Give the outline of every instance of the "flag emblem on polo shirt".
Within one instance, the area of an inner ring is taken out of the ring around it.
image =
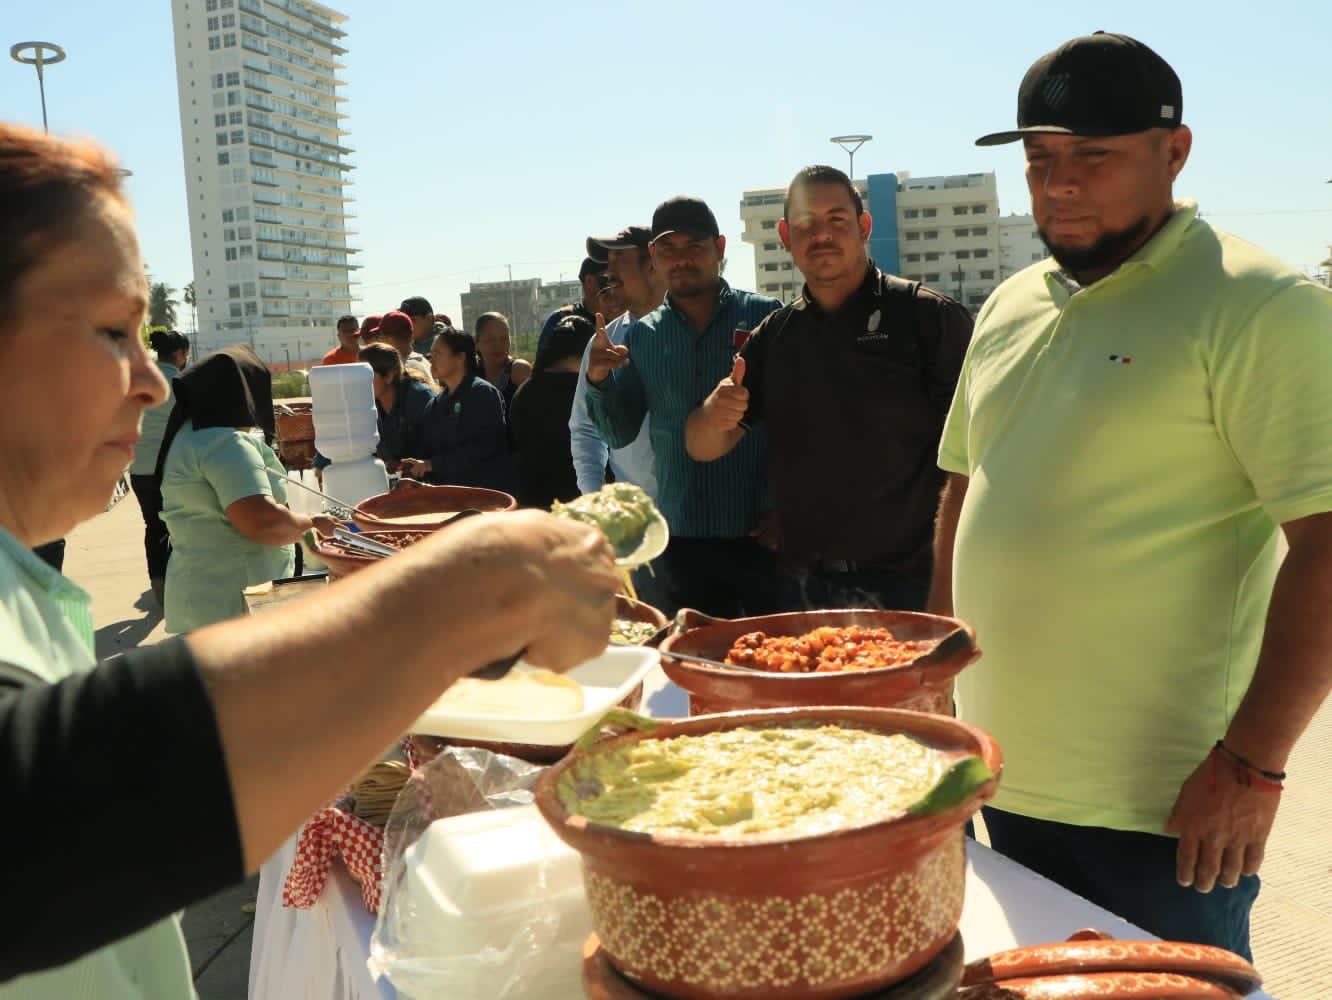
[[[1123,364],[1125,365],[1130,364],[1132,360],[1131,357],[1115,354],[1109,356],[1108,360],[1113,363]]]

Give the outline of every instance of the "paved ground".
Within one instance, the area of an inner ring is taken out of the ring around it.
[[[1253,937],[1256,964],[1266,977],[1267,990],[1279,1000],[1327,1000],[1332,994],[1332,836],[1332,704],[1329,700],[1305,736],[1287,768],[1291,775],[1263,871],[1265,886],[1255,909]],[[161,618],[147,586],[141,543],[142,526],[132,496],[110,512],[81,527],[69,539],[65,572],[92,593],[99,655],[104,656],[138,644],[162,639]],[[254,899],[255,879],[189,909],[185,918],[185,928],[201,1000],[242,1000],[246,994],[252,922],[247,906]]]

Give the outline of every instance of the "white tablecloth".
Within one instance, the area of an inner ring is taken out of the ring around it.
[[[299,911],[281,908],[281,885],[295,851],[295,837],[261,868],[250,976],[250,1000],[390,1000],[397,995],[389,984],[372,980],[366,966],[374,920],[362,902],[359,887],[336,862],[323,897],[312,910]],[[1014,947],[1062,940],[1076,930],[1090,926],[1122,939],[1153,938],[1145,931],[980,844],[967,841],[968,867],[961,926],[967,961]],[[685,695],[657,671],[645,684],[645,706],[649,714],[662,718],[688,714]],[[549,1000],[580,1000],[578,990],[565,996],[549,995]],[[581,956],[575,948],[569,954],[570,969],[577,968]],[[1256,991],[1249,1000],[1273,1000],[1268,994]]]

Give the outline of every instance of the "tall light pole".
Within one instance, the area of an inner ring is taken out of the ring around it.
[[[849,154],[849,170],[848,175],[854,182],[854,155],[865,143],[873,139],[873,135],[863,134],[850,134],[832,137],[830,141],[842,147]]]
[[[44,132],[49,132],[44,89],[44,66],[53,65],[62,61],[67,57],[62,47],[54,43],[39,41],[18,42],[10,48],[11,58],[22,64],[35,66],[39,84]]]

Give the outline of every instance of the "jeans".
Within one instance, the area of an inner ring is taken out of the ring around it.
[[[1259,876],[1242,876],[1235,889],[1215,888],[1208,895],[1178,884],[1175,877],[1177,839],[1163,835],[1073,825],[1031,818],[987,807],[982,811],[993,849],[1163,939],[1223,947],[1251,961],[1249,934],[1250,911],[1260,889]]]
[[[682,607],[689,607],[715,617],[731,618],[770,614],[778,610],[780,581],[776,555],[751,538],[720,539],[677,537],[672,538],[660,561],[664,564],[666,600],[661,609],[670,618]]]
[[[160,517],[163,504],[159,481],[153,475],[131,475],[130,480],[131,486],[140,507],[145,527],[144,544],[149,580],[165,579],[169,552],[169,539],[167,527]]]

